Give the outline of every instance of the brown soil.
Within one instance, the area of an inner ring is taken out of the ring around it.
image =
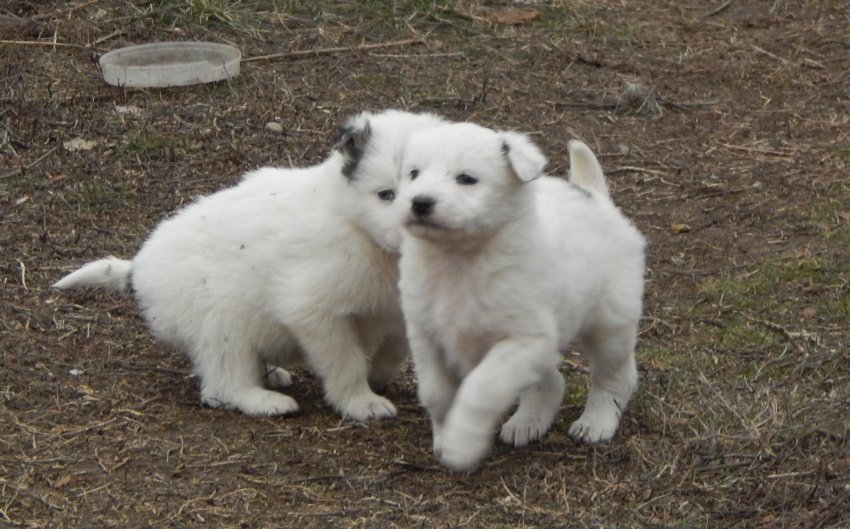
[[[850,112],[850,6],[844,1],[657,2],[591,1],[535,2],[515,25],[493,22],[510,4],[499,2],[201,2],[175,1],[10,1],[0,7],[0,477],[0,524],[42,527],[144,526],[301,527],[848,527],[850,493],[848,308]],[[638,352],[642,383],[613,442],[595,446],[577,444],[565,433],[584,403],[586,376],[580,359],[570,352],[563,366],[569,389],[559,421],[542,441],[520,450],[498,444],[481,469],[466,475],[447,472],[431,456],[428,419],[418,405],[410,369],[386,393],[400,408],[395,420],[364,424],[341,421],[323,402],[319,382],[303,371],[289,391],[304,411],[287,418],[253,418],[201,406],[186,358],[150,338],[131,298],[100,292],[56,292],[47,286],[83,262],[111,254],[130,258],[157,222],[194,197],[234,184],[245,171],[261,165],[310,165],[324,158],[337,125],[355,111],[390,107],[435,111],[455,119],[530,132],[549,157],[553,175],[567,168],[566,141],[580,137],[600,154],[615,200],[650,239],[645,316]],[[125,90],[104,84],[96,62],[104,51],[151,41],[191,39],[234,43],[247,58],[303,50],[344,49],[243,62],[241,75],[229,83],[169,89]],[[423,42],[355,50],[343,48],[420,38]],[[77,151],[63,145],[76,138],[96,143]],[[216,16],[215,6],[231,8],[234,18]],[[272,120],[282,124],[283,133],[264,128]],[[120,113],[117,106],[138,108],[138,114]]]

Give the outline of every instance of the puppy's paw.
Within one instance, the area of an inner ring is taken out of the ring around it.
[[[271,389],[280,389],[292,385],[292,377],[289,372],[280,367],[274,366],[268,366],[266,371],[265,378],[267,382],[267,386]]]
[[[472,423],[475,421],[465,421],[455,414],[454,418],[451,414],[444,427],[441,436],[441,447],[439,455],[441,462],[446,466],[456,471],[471,471],[483,460],[490,450],[492,443],[492,432],[484,425]]]
[[[462,436],[451,435],[447,431],[442,437],[439,450],[438,455],[442,464],[453,470],[461,472],[466,472],[475,469],[488,453],[490,448],[490,443],[488,438],[481,438],[477,436],[474,438],[466,438]]]
[[[616,432],[619,422],[619,420],[616,414],[597,414],[585,412],[581,417],[570,426],[569,433],[571,436],[580,441],[593,443],[610,440]]]
[[[553,414],[540,414],[535,411],[527,412],[521,408],[502,426],[500,437],[503,442],[518,447],[524,446],[542,437],[549,429],[554,419]]]
[[[343,416],[359,421],[376,420],[395,417],[397,413],[395,406],[387,399],[373,393],[369,393],[347,401],[343,405],[340,410]]]
[[[233,405],[238,409],[247,415],[260,416],[275,416],[291,414],[298,411],[299,407],[296,401],[292,398],[283,394],[259,388],[256,388],[242,393],[235,398]]]

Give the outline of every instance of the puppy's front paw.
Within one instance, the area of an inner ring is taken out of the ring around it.
[[[589,413],[585,411],[580,418],[571,425],[569,430],[569,434],[579,441],[587,442],[591,443],[610,440],[616,432],[619,422],[616,414],[611,414]]]
[[[289,372],[280,367],[274,366],[268,366],[266,371],[265,378],[267,382],[267,386],[271,389],[280,389],[292,385],[292,377]]]
[[[528,412],[521,407],[502,427],[500,437],[503,442],[518,447],[524,446],[542,437],[549,429],[554,419],[554,415],[534,412]]]
[[[247,415],[262,416],[277,416],[290,414],[298,411],[299,407],[296,401],[292,398],[286,395],[272,391],[256,388],[245,392],[235,397],[233,405],[238,409]]]
[[[377,420],[394,417],[397,413],[395,406],[387,399],[372,393],[370,393],[350,400],[344,403],[342,407],[341,412],[344,416],[358,421]]]
[[[439,456],[442,463],[446,466],[456,471],[471,471],[481,462],[490,450],[492,433],[478,429],[471,425],[463,425],[459,427],[452,425],[447,425],[441,434],[441,445]]]

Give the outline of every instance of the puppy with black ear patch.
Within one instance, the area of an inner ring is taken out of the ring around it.
[[[90,263],[52,285],[57,288],[103,287],[115,290],[132,289],[153,335],[182,349],[188,355],[201,382],[201,399],[206,405],[235,408],[249,415],[284,415],[299,410],[295,399],[276,391],[292,381],[284,367],[303,360],[323,382],[327,402],[343,416],[362,421],[395,416],[397,410],[389,400],[372,392],[385,386],[396,375],[408,353],[398,295],[398,251],[401,229],[391,209],[397,188],[398,165],[403,142],[413,130],[443,122],[435,115],[388,111],[376,114],[366,112],[352,118],[340,131],[335,148],[323,164],[303,169],[264,168],[248,173],[239,185],[201,198],[159,225],[131,261],[111,257]]]
[[[538,438],[549,429],[560,407],[565,383],[559,371],[560,353],[574,340],[580,344],[590,364],[591,386],[585,411],[569,430],[573,436],[590,442],[611,439],[638,379],[633,352],[642,303],[645,243],[643,237],[610,200],[601,167],[590,149],[579,141],[570,142],[571,180],[542,176],[546,159],[525,135],[492,130],[468,123],[445,125],[413,133],[405,147],[397,208],[404,228],[400,288],[421,401],[432,419],[434,450],[445,465],[457,470],[473,469],[488,453],[498,421],[518,402],[517,410],[501,428],[501,440],[519,446]]]

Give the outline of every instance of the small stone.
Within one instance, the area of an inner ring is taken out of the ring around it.
[[[265,128],[272,131],[277,132],[279,133],[283,131],[283,127],[280,123],[274,122],[268,122],[270,123],[266,123]]]
[[[687,224],[678,223],[674,223],[671,227],[672,231],[676,233],[686,233],[691,231],[691,226]]]
[[[817,309],[812,307],[808,307],[808,308],[803,309],[802,314],[805,319],[812,319],[817,317],[818,315],[818,311]]]
[[[75,369],[71,369],[69,372],[70,375],[75,376],[80,376],[84,374],[85,373],[83,370]]]
[[[138,107],[132,106],[120,106],[116,105],[114,110],[120,114],[128,114],[137,116],[141,115],[141,111]]]

